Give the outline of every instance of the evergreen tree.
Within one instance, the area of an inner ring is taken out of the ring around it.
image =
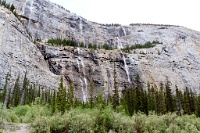
[[[124,90],[123,95],[123,105],[127,114],[130,116],[132,116],[134,114],[135,104],[134,105],[135,101],[135,90],[133,89],[126,89],[128,90]]]
[[[60,110],[62,114],[64,114],[66,107],[66,89],[63,84],[63,77],[61,77],[59,86],[57,94],[57,107],[59,112]]]
[[[158,115],[160,115],[165,114],[166,110],[165,105],[165,101],[163,89],[164,89],[163,83],[160,83],[160,90],[157,91],[156,96],[156,111]]]
[[[7,88],[9,77],[9,73],[7,73],[4,86],[3,88],[2,97],[2,101],[4,104],[6,97],[7,92]]]
[[[135,101],[136,101],[135,105],[135,109],[136,113],[139,111],[143,111],[144,110],[143,105],[143,95],[144,97],[143,93],[143,89],[141,84],[139,75],[137,73],[136,78],[136,85],[135,92],[136,90],[135,94],[136,93]]]
[[[30,89],[27,89],[27,94],[25,102],[26,104],[30,105],[32,101],[32,95],[33,97],[32,92],[33,89],[31,84],[28,88]]]
[[[115,61],[114,64],[114,91],[112,100],[113,102],[112,101],[113,107],[113,109],[117,109],[116,108],[119,104],[119,94],[117,85],[117,81],[116,78],[117,80],[116,66]]]
[[[189,101],[190,109],[191,113],[195,113],[195,106],[196,102],[195,104],[196,95],[190,88],[190,90],[189,94],[190,92],[189,97]]]
[[[37,97],[38,89],[37,90],[35,83],[33,86],[33,101],[31,102],[34,102]]]
[[[54,89],[53,92],[54,90],[51,102],[51,112],[54,113],[55,113],[56,109],[56,101],[57,97],[56,99],[56,93]]]
[[[46,102],[45,95],[45,90],[42,86],[41,91],[41,102],[44,106]]]
[[[148,110],[149,112],[148,105],[148,95],[146,91],[144,91],[143,102],[143,111],[147,116],[148,114]]]
[[[148,107],[149,111],[155,111],[156,109],[156,104],[155,91],[153,85],[152,88],[148,82],[147,86],[148,92]]]
[[[20,87],[19,82],[20,78],[18,75],[18,79],[17,77],[13,90],[12,102],[12,106],[16,107],[17,106],[19,105],[20,101]]]
[[[26,72],[24,77],[22,90],[22,94],[21,98],[20,105],[24,105],[26,101],[25,102],[26,98],[27,95],[29,82],[27,78],[27,72]]]
[[[10,8],[10,10],[12,13],[15,9],[14,5],[12,4]]]
[[[75,99],[74,94],[74,87],[72,82],[71,81],[68,91],[68,99],[67,97],[70,107],[73,108],[74,106]]]
[[[190,107],[190,102],[189,101],[190,97],[189,99],[190,96],[188,88],[186,86],[186,88],[184,92],[184,113],[187,114],[191,114]]]
[[[196,108],[196,116],[199,117],[200,117],[200,93],[197,97]]]
[[[37,97],[41,98],[41,87],[40,84],[37,92]]]
[[[51,94],[51,90],[50,87],[47,91],[46,100],[49,105],[51,105],[51,97],[52,99]]]
[[[167,82],[165,86],[165,99],[166,111],[169,112],[173,112],[174,111],[173,98],[170,85],[170,83],[167,79]]]
[[[11,92],[11,89],[9,88],[8,87],[7,91],[4,103],[4,105],[6,108],[10,108],[9,107],[11,96],[10,97]]]
[[[9,77],[10,76],[9,73],[7,73],[6,78],[6,79],[3,91],[3,93],[4,105],[7,109],[9,107],[10,99],[10,95],[11,89],[9,88],[7,88]]]
[[[180,117],[182,114],[182,93],[183,92],[179,91],[178,86],[175,86],[176,90],[176,107],[177,113]]]

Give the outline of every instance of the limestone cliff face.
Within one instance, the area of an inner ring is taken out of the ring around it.
[[[145,87],[148,81],[158,87],[160,82],[165,82],[167,78],[172,84],[173,89],[176,83],[182,90],[187,86],[195,91],[199,92],[200,80],[200,33],[180,26],[152,25],[145,25],[139,24],[131,26],[105,26],[97,23],[91,22],[56,5],[46,0],[14,0],[9,2],[14,4],[19,15],[24,24],[23,25],[10,13],[2,8],[1,13],[2,15],[10,14],[11,17],[1,18],[2,26],[1,30],[6,32],[1,32],[1,62],[4,74],[11,68],[16,74],[23,73],[30,68],[31,72],[30,77],[35,81],[40,82],[46,86],[57,86],[60,75],[64,75],[66,80],[66,84],[72,81],[75,86],[76,96],[85,100],[88,96],[88,88],[91,81],[95,84],[96,92],[102,87],[105,95],[112,92],[114,88],[114,68],[116,71],[117,84],[120,90],[134,85],[135,74],[139,74]],[[86,46],[89,43],[101,45],[105,43],[117,49],[111,51],[86,49],[69,47],[54,47],[45,45],[45,41],[52,38],[61,38],[72,39],[79,42],[83,42]],[[121,52],[120,48],[134,45],[137,43],[143,44],[149,41],[153,41],[156,40],[164,44],[157,44],[154,48],[133,50],[129,54]],[[38,43],[36,47],[29,39],[29,34],[35,39],[41,39],[43,43]],[[20,63],[14,60],[10,51],[20,59],[24,61]],[[17,64],[15,71],[11,66]],[[10,60],[10,62],[6,62],[3,60]],[[5,45],[7,44],[14,44],[12,45]],[[19,48],[23,45],[22,49]],[[21,58],[18,57],[22,54]],[[25,66],[22,64],[28,64]],[[40,77],[42,75],[42,81]]]
[[[2,87],[5,82],[5,78],[7,73],[11,74],[10,82],[13,84],[18,76],[20,76],[22,81],[26,71],[27,73],[28,79],[33,83],[37,85],[41,85],[45,87],[49,87],[53,88],[58,86],[59,80],[59,76],[56,75],[50,72],[44,58],[35,44],[34,44],[29,40],[29,36],[26,31],[24,27],[21,23],[11,12],[6,9],[2,7],[0,7],[0,59],[0,88],[3,88]]]

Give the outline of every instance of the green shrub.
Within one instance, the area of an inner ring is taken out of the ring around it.
[[[36,119],[35,122],[34,121],[31,125],[32,129],[31,127],[31,132],[36,133],[50,133],[50,127],[48,122],[48,118],[46,117],[40,117]]]
[[[95,122],[95,126],[96,130],[104,132],[105,131],[107,132],[113,128],[114,116],[112,108],[108,106],[108,107],[103,110],[102,111],[101,109],[96,117]]]
[[[15,114],[20,117],[25,116],[27,112],[30,108],[30,106],[26,105],[22,106],[19,106],[14,109]]]

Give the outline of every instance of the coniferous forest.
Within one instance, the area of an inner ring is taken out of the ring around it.
[[[135,86],[123,90],[121,96],[118,90],[117,84],[116,82],[112,93],[106,97],[103,97],[103,90],[100,89],[96,97],[95,95],[93,82],[90,82],[89,89],[89,97],[85,103],[75,97],[73,83],[71,83],[67,89],[63,83],[63,78],[60,79],[59,87],[54,90],[45,88],[32,84],[31,83],[25,74],[23,78],[19,77],[16,80],[13,88],[9,88],[9,72],[5,79],[4,85],[0,92],[0,122],[1,132],[9,130],[10,124],[17,123],[29,123],[31,132],[42,133],[50,132],[54,133],[67,132],[95,132],[99,133],[106,132],[129,132],[138,133],[147,132],[151,133],[156,132],[200,132],[200,95],[194,93],[188,88],[184,88],[182,92],[176,85],[175,90],[173,90],[169,80],[164,83],[160,83],[160,87],[158,88],[153,85],[147,84],[147,87],[142,87],[139,75],[135,76]],[[21,86],[20,83],[21,79],[23,81]]]

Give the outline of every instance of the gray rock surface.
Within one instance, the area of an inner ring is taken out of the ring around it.
[[[26,31],[24,27],[21,23],[11,12],[4,8],[0,6],[0,60],[0,77],[1,89],[5,82],[5,78],[7,73],[8,73],[12,74],[9,83],[10,81],[13,85],[18,75],[21,77],[21,81],[22,83],[25,72],[27,72],[27,76],[30,81],[31,82],[37,85],[40,85],[45,87],[56,88],[59,82],[59,76],[58,76],[54,74],[49,71],[48,66],[38,48],[29,40],[29,36]]]
[[[168,79],[171,83],[173,88],[177,85],[183,90],[186,86],[199,93],[200,79],[200,33],[196,31],[179,26],[153,25],[136,24],[131,26],[107,26],[89,21],[58,6],[46,0],[14,0],[9,2],[14,4],[19,15],[24,24],[23,26],[8,10],[1,9],[1,37],[0,35],[1,46],[0,53],[1,59],[0,61],[4,77],[7,72],[10,68],[15,74],[15,78],[19,73],[23,73],[27,70],[31,70],[29,77],[43,85],[50,87],[58,86],[60,75],[64,75],[66,80],[66,85],[73,80],[77,97],[84,99],[88,97],[88,88],[91,80],[95,84],[96,92],[101,88],[106,95],[114,89],[114,61],[116,65],[117,84],[120,90],[134,85],[135,74],[139,74],[145,87],[148,81],[159,88],[159,83],[164,82]],[[50,38],[61,38],[72,39],[79,42],[83,42],[87,45],[89,43],[101,45],[106,43],[115,48],[120,48],[137,44],[143,44],[147,42],[156,40],[164,44],[159,44],[152,48],[146,49],[139,49],[131,51],[131,53],[123,53],[118,49],[109,51],[101,50],[96,50],[68,47],[58,47],[48,46],[44,43]],[[26,32],[26,28],[34,39],[41,39],[43,43],[38,43],[37,47],[28,39],[30,35]],[[2,18],[8,15],[12,17]],[[13,59],[14,54],[18,57]],[[127,80],[130,76],[130,82]]]

